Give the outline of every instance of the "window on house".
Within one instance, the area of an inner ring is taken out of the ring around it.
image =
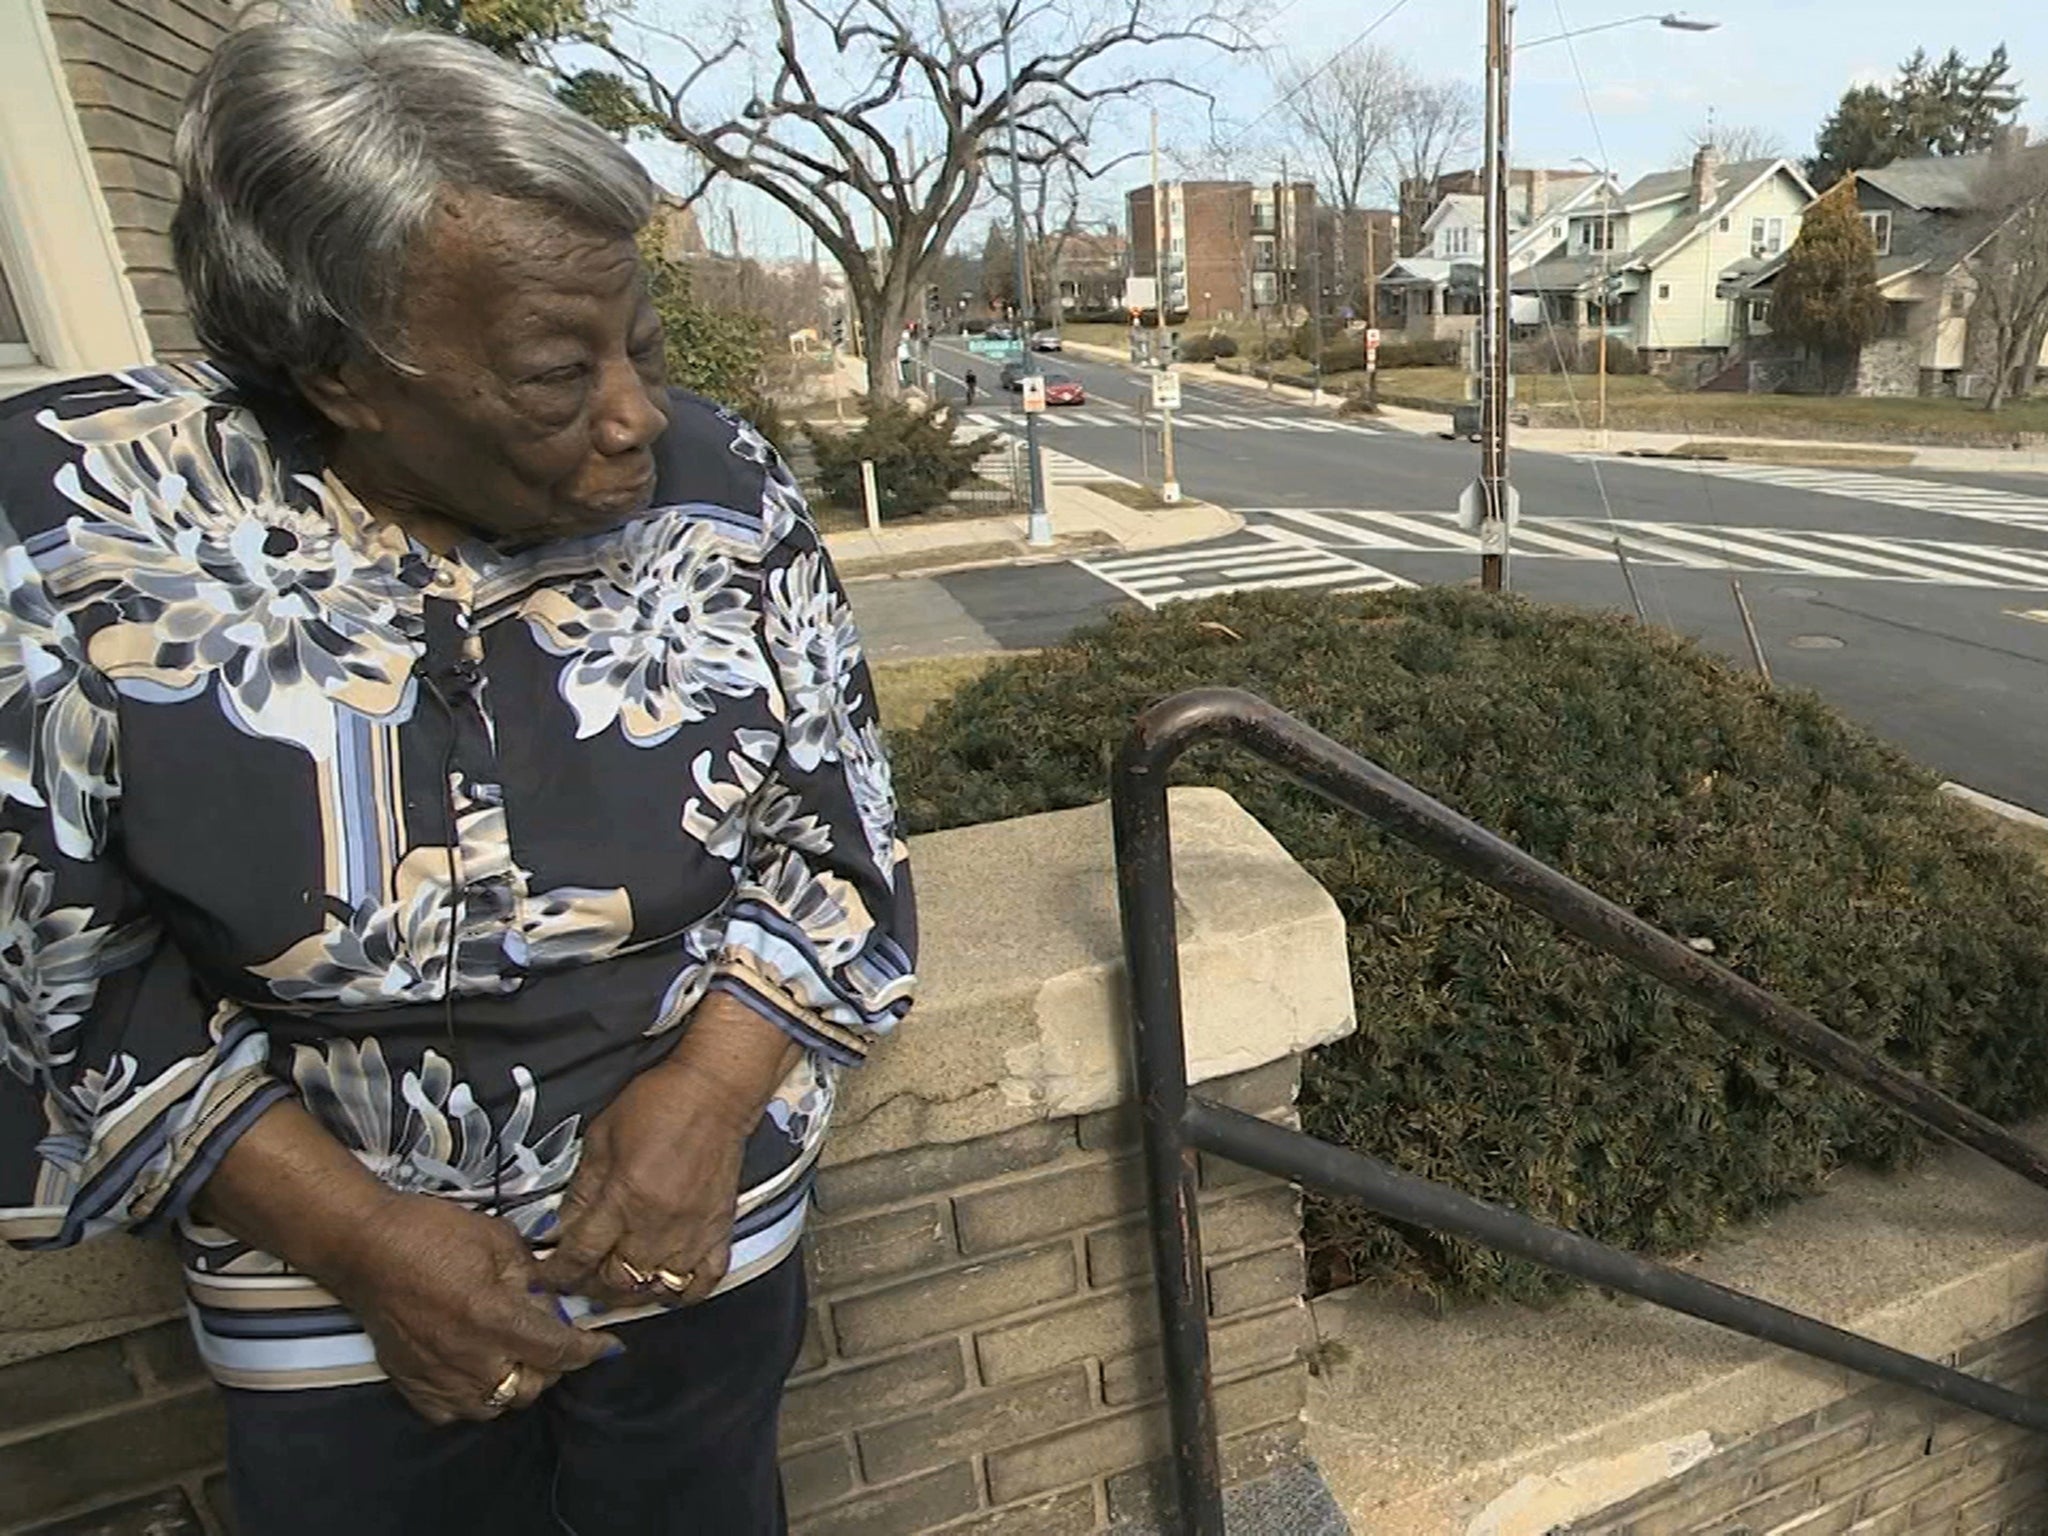
[[[1757,217],[1752,219],[1750,244],[1753,253],[1759,255],[1777,255],[1783,250],[1785,220],[1781,217]]]
[[[1951,315],[1960,316],[1965,315],[1970,307],[1969,294],[1963,289],[1958,287],[1951,290],[1948,295],[1948,310]]]
[[[1771,306],[1769,299],[1753,300],[1748,301],[1747,312],[1748,325],[1751,330],[1767,329],[1769,325],[1770,311]]]
[[[1656,295],[1659,300],[1668,300],[1671,296],[1671,286],[1667,283],[1661,283],[1657,285]]]
[[[1874,211],[1861,214],[1863,221],[1870,231],[1879,256],[1888,256],[1891,252],[1892,230],[1892,214],[1888,211]]]
[[[1462,256],[1469,255],[1471,251],[1471,230],[1469,226],[1452,226],[1441,231],[1441,254],[1445,256]]]
[[[1576,247],[1580,252],[1589,253],[1603,252],[1612,249],[1614,230],[1612,220],[1592,219],[1579,224]]]

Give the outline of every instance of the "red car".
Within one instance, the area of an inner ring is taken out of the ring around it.
[[[1087,404],[1084,386],[1077,380],[1067,375],[1050,374],[1045,377],[1045,400],[1048,407],[1059,406],[1079,406]]]

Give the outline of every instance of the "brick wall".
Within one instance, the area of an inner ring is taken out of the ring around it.
[[[223,1529],[206,1510],[217,1495],[223,1440],[218,1403],[181,1319],[0,1367],[0,1531],[45,1536],[214,1536]]]
[[[1134,1122],[1126,1111],[1044,1121],[976,1140],[923,1146],[826,1169],[810,1246],[813,1322],[786,1401],[783,1465],[797,1536],[1077,1536],[1116,1522],[1157,1525],[1167,1438]],[[229,1529],[217,1479],[223,1454],[219,1413],[181,1320],[0,1366],[0,1533],[45,1536],[220,1536]],[[1226,1462],[1234,1481],[1295,1457],[1301,1436],[1307,1320],[1297,1198],[1287,1186],[1219,1163],[1204,1166],[1204,1227]],[[1299,1064],[1292,1057],[1203,1090],[1248,1112],[1290,1115]]]
[[[950,1536],[1078,1536],[1116,1522],[1156,1525],[1168,1439],[1134,1124],[1126,1112],[1047,1121],[969,1142],[918,1148],[826,1170],[811,1255],[815,1305],[811,1335],[786,1403],[783,1461],[797,1536],[903,1536],[940,1529]],[[1245,1477],[1296,1452],[1306,1382],[1298,1201],[1289,1187],[1222,1165],[1204,1166],[1203,1234],[1210,1278],[1219,1411],[1230,1473]],[[1253,1113],[1291,1112],[1297,1065],[1291,1058],[1204,1090]]]
[[[2048,1530],[2048,1441],[2042,1436],[1891,1387],[1862,1391],[1754,1437],[1617,1506],[1558,1530],[1556,1536],[1935,1536],[2035,1536]],[[2048,1383],[2048,1317],[2031,1322],[1953,1356],[1953,1362],[1979,1375],[2038,1395]]]
[[[177,194],[171,147],[183,97],[193,77],[239,9],[235,0],[46,0],[46,7],[84,139],[91,153],[124,262],[153,347],[161,357],[194,353],[198,348],[170,254],[169,229]]]

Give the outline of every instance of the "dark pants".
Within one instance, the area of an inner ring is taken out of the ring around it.
[[[615,1327],[627,1353],[566,1376],[530,1409],[487,1422],[430,1427],[386,1384],[285,1393],[227,1390],[230,1476],[240,1536],[743,1536],[779,1536],[786,1530],[776,1459],[776,1423],[783,1383],[800,1347],[806,1303],[802,1259],[794,1255],[768,1274],[699,1306]]]

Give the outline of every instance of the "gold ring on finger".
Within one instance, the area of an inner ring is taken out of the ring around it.
[[[657,1274],[641,1270],[621,1256],[614,1254],[611,1260],[619,1272],[625,1276],[631,1288],[637,1290],[645,1290],[656,1283]]]
[[[670,1269],[660,1268],[655,1271],[652,1278],[662,1289],[672,1294],[680,1295],[687,1292],[696,1279],[697,1273],[695,1269],[690,1269],[680,1274]]]
[[[485,1398],[484,1405],[488,1410],[499,1411],[509,1407],[517,1398],[522,1381],[523,1368],[515,1364],[496,1385]]]

